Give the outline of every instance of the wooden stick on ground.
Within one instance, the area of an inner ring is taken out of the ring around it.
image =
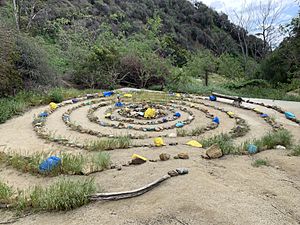
[[[104,193],[100,193],[88,196],[91,201],[108,200],[117,200],[135,197],[139,196],[151,190],[158,185],[171,177],[172,176],[166,175],[161,178],[147,185],[135,190],[122,192]]]

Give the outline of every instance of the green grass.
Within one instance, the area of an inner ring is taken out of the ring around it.
[[[215,83],[213,77],[209,82],[209,86],[204,86],[203,83],[193,79],[191,83],[184,85],[180,84],[179,86],[170,86],[165,90],[170,90],[185,93],[191,93],[203,95],[209,95],[213,92],[217,92],[222,94],[253,98],[273,99],[282,100],[296,101],[300,101],[300,96],[286,95],[290,91],[288,85],[279,88],[275,88],[271,87],[271,85],[263,87],[259,86],[247,86],[240,88],[241,85],[237,83],[236,86],[239,88],[232,88],[232,83],[228,80],[223,81],[221,84]],[[251,83],[251,81],[241,81],[241,83]]]
[[[62,211],[71,210],[79,207],[89,203],[88,196],[96,191],[95,183],[93,179],[85,179],[87,180],[77,181],[63,180],[59,181],[52,185],[46,188],[39,187],[35,187],[30,194],[30,200],[32,208],[39,210],[46,211]]]
[[[204,149],[205,148],[209,147],[215,144],[218,144],[224,155],[232,154],[236,154],[240,153],[238,149],[238,148],[235,147],[230,136],[226,134],[219,134],[221,135],[216,135],[212,137],[198,141],[203,145]]]
[[[255,140],[254,143],[258,148],[259,150],[264,149],[272,149],[276,146],[278,145],[282,145],[288,148],[289,147],[291,147],[292,143],[292,134],[287,130],[283,129],[276,132],[273,132],[269,133],[258,140]]]
[[[295,156],[300,156],[300,145],[295,145],[297,146],[294,146],[292,150],[292,154],[290,155]]]
[[[100,152],[91,156],[87,156],[76,154],[78,155],[64,153],[60,153],[55,155],[62,159],[61,165],[47,173],[43,173],[44,176],[56,176],[60,174],[64,174],[81,175],[84,168],[86,164],[91,164],[98,170],[103,170],[109,168],[110,162],[111,164],[110,155],[106,152]],[[24,156],[19,154],[14,153],[16,154],[8,155],[0,152],[0,158],[1,162],[18,170],[25,173],[30,173],[34,175],[36,174],[40,174],[39,167],[40,163],[49,157],[49,154],[43,153],[36,153],[32,155],[28,156]]]
[[[176,132],[177,132],[177,136],[181,137],[192,136],[198,136],[204,133],[205,129],[204,127],[197,127],[195,128],[190,130],[182,129],[177,129]]]
[[[259,159],[255,160],[252,164],[252,166],[257,167],[264,166],[268,166],[269,164],[267,160],[262,159]]]
[[[9,204],[11,201],[12,195],[13,197],[14,192],[11,187],[7,185],[7,184],[0,181],[0,203],[5,204]]]
[[[111,164],[111,160],[110,155],[106,152],[100,152],[96,154],[94,158],[93,156],[93,162],[96,166],[97,168],[101,169],[105,169],[109,168],[110,164]]]
[[[88,142],[86,145],[86,149],[90,151],[100,151],[118,149],[122,149],[129,148],[129,147],[131,144],[131,139],[127,136],[121,136],[119,137],[107,139],[104,139],[93,141]]]
[[[20,115],[31,107],[36,106],[48,104],[53,101],[57,102],[61,102],[62,100],[77,97],[77,96],[89,93],[94,93],[97,91],[90,89],[84,90],[70,89],[58,88],[54,88],[47,92],[41,92],[27,91],[19,92],[15,97],[0,98],[0,124],[6,121],[16,115]]]

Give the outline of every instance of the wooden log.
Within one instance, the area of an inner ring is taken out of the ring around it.
[[[212,92],[212,95],[217,96],[215,97],[223,98],[236,101],[242,102],[246,101],[244,100],[240,97],[236,96],[232,96],[221,94],[214,92]]]
[[[135,197],[139,196],[151,190],[158,185],[163,182],[170,178],[170,176],[168,175],[166,175],[161,178],[149,184],[138,189],[133,190],[129,191],[121,192],[103,193],[94,194],[89,196],[89,199],[92,201],[107,200],[117,200]]]

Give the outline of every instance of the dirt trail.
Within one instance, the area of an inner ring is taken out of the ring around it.
[[[21,219],[14,224],[60,224],[77,225],[81,224],[126,225],[158,224],[185,225],[219,224],[238,225],[244,224],[267,225],[292,225],[300,224],[300,157],[288,157],[289,150],[270,150],[251,156],[225,156],[220,159],[208,161],[200,158],[205,149],[189,147],[183,144],[192,138],[187,137],[181,138],[165,138],[167,144],[176,141],[179,146],[167,146],[160,148],[135,148],[114,150],[110,152],[112,161],[118,165],[128,161],[133,153],[138,153],[150,159],[158,159],[159,154],[163,152],[169,153],[172,157],[169,161],[148,162],[139,166],[123,167],[121,171],[110,170],[90,175],[95,178],[95,182],[107,192],[120,191],[134,189],[144,185],[166,174],[169,170],[184,166],[189,169],[189,174],[172,178],[150,192],[137,198],[113,202],[96,202],[70,212],[35,214]],[[83,150],[76,150],[43,140],[38,138],[32,127],[32,120],[34,115],[39,113],[47,107],[39,107],[26,112],[23,116],[17,117],[0,126],[0,147],[6,151],[21,151],[25,154],[40,151],[58,150],[88,154]],[[80,176],[39,177],[21,173],[11,168],[0,168],[0,180],[19,189],[29,188],[34,185],[46,186],[63,177],[71,179],[84,179]],[[234,112],[250,125],[250,130],[244,137],[236,139],[237,143],[254,138],[258,138],[272,130],[270,126],[254,112],[237,108],[221,102],[208,103]],[[87,139],[96,141],[97,137],[86,134],[82,134],[72,130],[63,123],[62,115],[67,109],[75,106],[75,104],[60,108],[50,115],[46,123],[46,128],[51,132],[83,142]],[[85,106],[74,111],[71,115],[71,120],[84,127],[110,134],[122,134],[123,130],[102,127],[89,121],[86,116],[88,109],[92,106]],[[197,139],[210,136],[220,133],[228,133],[235,125],[235,120],[229,118],[226,114],[212,108],[201,106],[220,118],[221,123],[218,128],[207,132]],[[296,141],[300,141],[300,126],[285,119],[283,115],[273,110],[258,106],[252,106],[260,109],[282,123],[284,127],[291,131]],[[207,124],[211,121],[199,111],[192,109],[196,119],[185,128],[190,129]],[[300,117],[300,103],[280,102],[274,102],[278,105]],[[257,159],[266,159],[270,165],[256,168],[251,165]],[[180,152],[187,152],[191,157],[187,160],[176,160],[172,158]],[[0,211],[0,222],[6,218],[9,212]],[[96,116],[103,117],[104,107],[95,112]],[[152,143],[152,137],[144,140],[136,140],[141,143]],[[158,133],[152,132],[146,133],[153,137]],[[175,130],[168,130],[161,133],[171,133]],[[183,114],[183,119],[188,115]],[[262,101],[269,104],[267,100]]]

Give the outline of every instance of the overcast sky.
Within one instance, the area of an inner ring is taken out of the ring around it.
[[[211,7],[220,12],[221,11],[229,15],[230,19],[232,19],[231,15],[233,10],[239,11],[243,9],[244,4],[244,0],[201,0],[203,3]],[[283,23],[286,23],[296,16],[299,10],[299,4],[298,6],[295,0],[282,0],[282,3],[285,5],[285,8],[282,15],[281,19]],[[248,4],[249,3],[255,4],[259,4],[259,0],[246,0]],[[279,2],[280,0],[273,0]]]

